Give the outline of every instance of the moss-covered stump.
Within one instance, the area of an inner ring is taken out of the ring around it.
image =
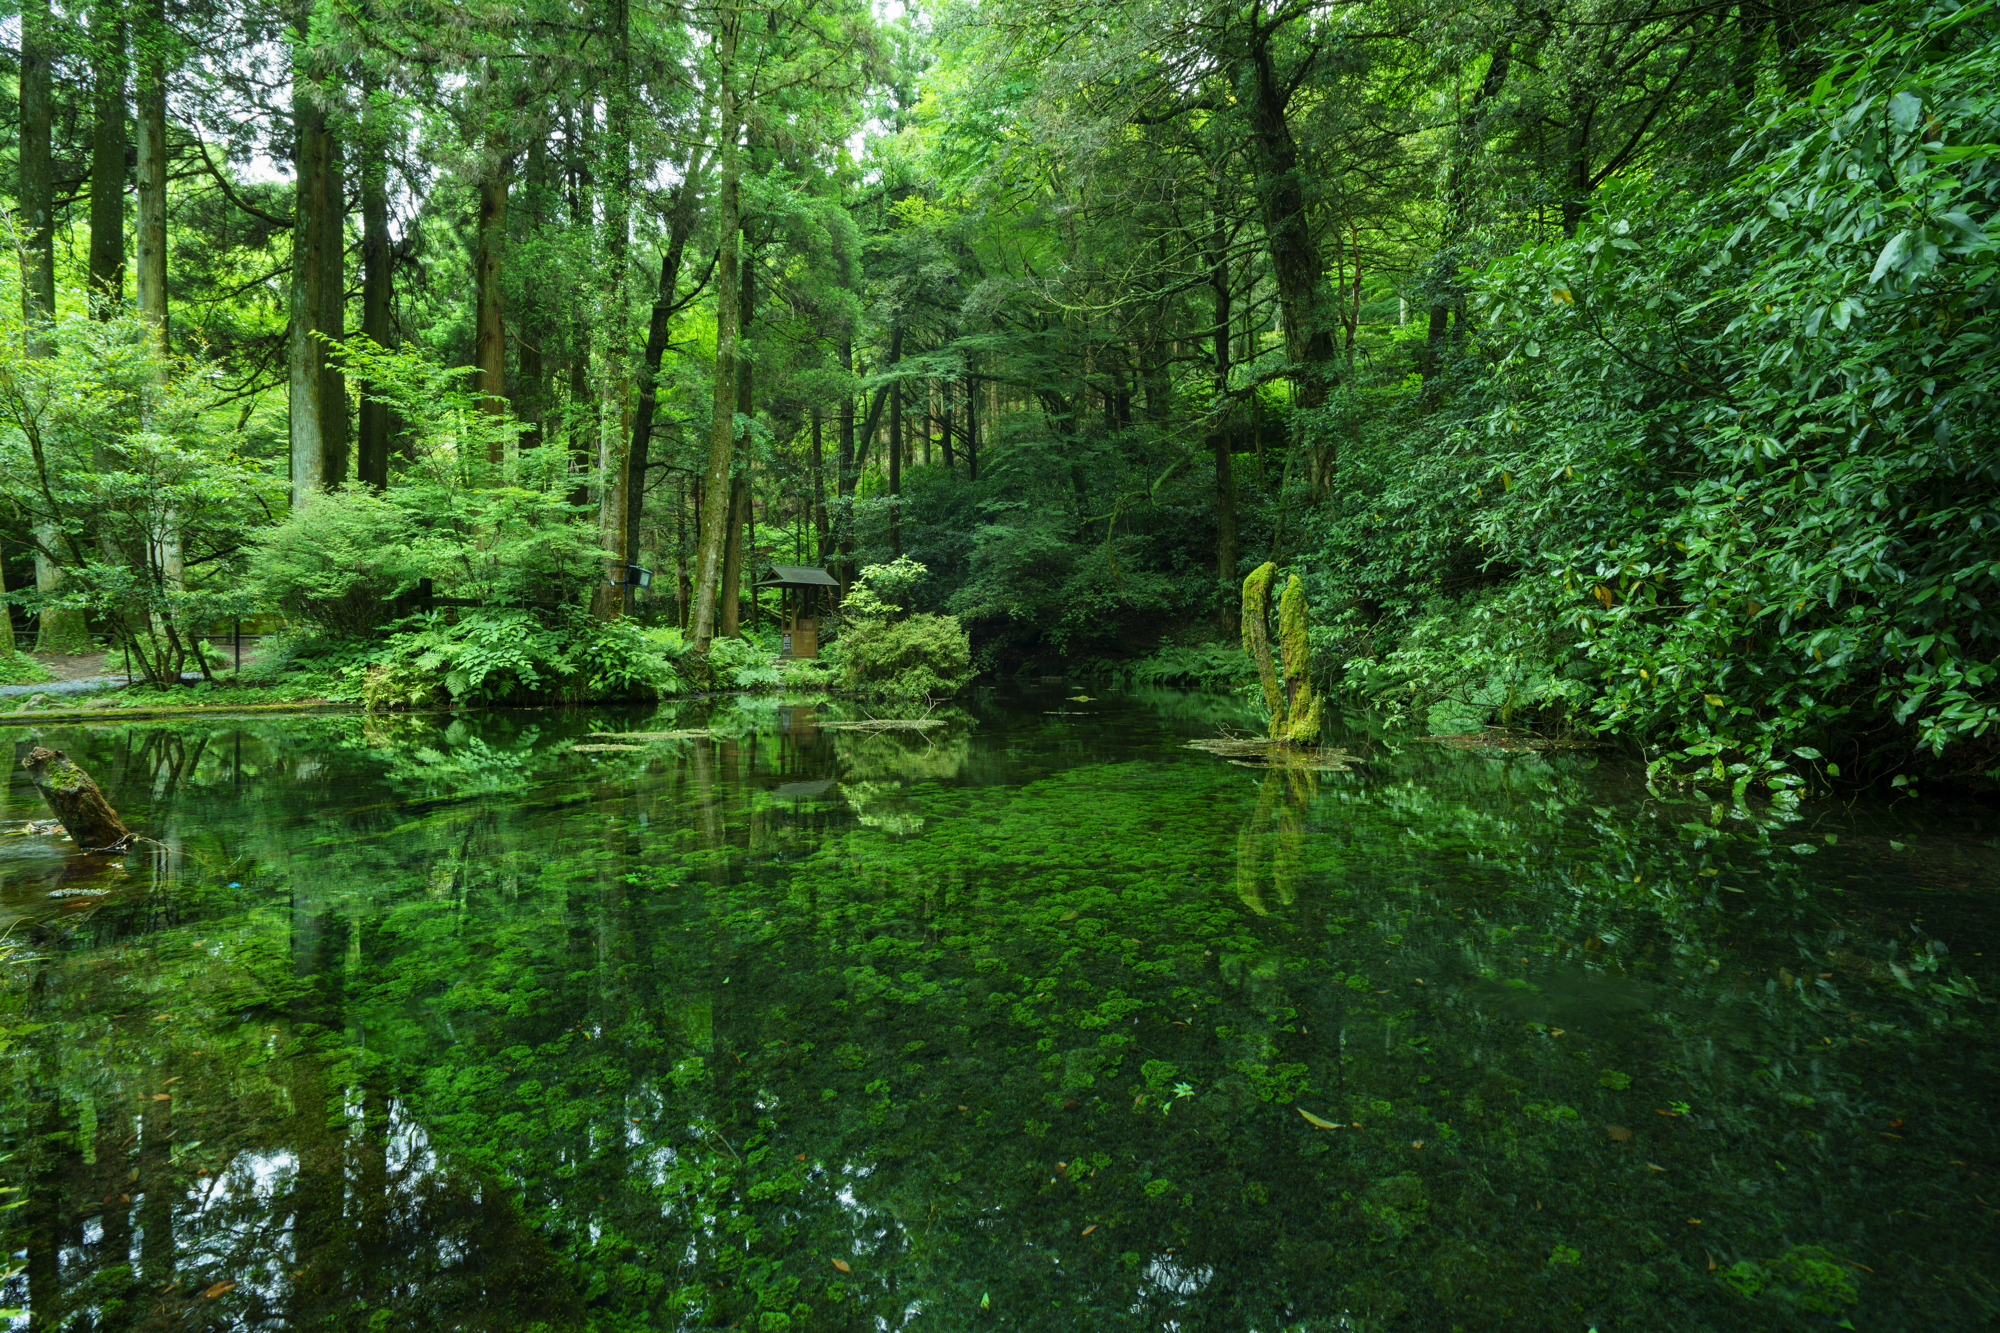
[[[111,851],[123,849],[133,838],[89,774],[60,751],[37,746],[21,764],[79,849],[87,851]]]
[[[1274,662],[1269,626],[1271,594],[1278,572],[1276,564],[1267,562],[1252,572],[1244,582],[1241,620],[1243,648],[1256,666],[1266,706],[1270,714],[1269,735],[1273,742],[1310,747],[1317,745],[1322,725],[1322,703],[1313,691],[1310,679],[1309,617],[1303,583],[1293,574],[1280,597],[1278,611],[1280,660]]]

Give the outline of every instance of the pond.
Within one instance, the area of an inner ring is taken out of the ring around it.
[[[1248,719],[1234,701],[1160,692],[1088,698],[1056,685],[976,696],[904,730],[872,731],[854,705],[741,701],[644,711],[524,712],[455,719],[317,716],[6,730],[14,752],[0,816],[0,1173],[12,1326],[55,1329],[1433,1330],[1976,1329],[2000,1317],[2000,1089],[1993,1038],[2000,816],[1927,797],[1872,807],[1806,803],[1790,817],[1647,788],[1633,766],[1599,754],[1463,752],[1351,723],[1349,772],[1264,771],[1185,746]],[[121,862],[77,865],[17,766],[31,742],[69,751],[148,841]]]

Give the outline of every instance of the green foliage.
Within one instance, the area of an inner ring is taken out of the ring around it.
[[[36,610],[45,607],[88,614],[132,652],[136,672],[159,685],[178,684],[183,669],[208,670],[195,648],[203,627],[249,609],[239,574],[240,553],[277,490],[265,470],[242,454],[243,439],[210,419],[222,390],[220,369],[206,361],[161,355],[147,322],[129,311],[93,319],[83,293],[66,291],[57,318],[30,331],[22,320],[18,269],[9,266],[0,280],[0,510],[61,572],[52,591],[12,591],[7,600]]]
[[[918,587],[927,575],[926,567],[907,557],[898,557],[891,563],[866,566],[842,605],[843,614],[854,619],[897,619],[909,612]]]
[[[393,616],[395,600],[415,587],[420,576],[410,548],[419,530],[417,519],[406,507],[360,484],[323,495],[295,511],[261,538],[249,566],[260,600],[283,611],[293,621],[336,637],[362,637],[372,633]]]
[[[897,621],[852,622],[843,632],[843,666],[848,687],[863,694],[910,698],[944,698],[956,693],[971,681],[973,674],[969,638],[956,617],[920,613]]]
[[[2000,262],[1985,229],[1999,190],[2000,49],[1992,9],[1900,3],[1873,9],[1834,42],[1808,95],[1761,102],[1726,173],[1639,173],[1607,181],[1574,236],[1531,242],[1478,274],[1472,300],[1492,323],[1454,400],[1362,440],[1357,476],[1377,476],[1306,523],[1326,556],[1333,620],[1315,643],[1346,690],[1413,711],[1441,731],[1516,718],[1573,719],[1667,749],[1659,773],[1726,787],[1797,784],[1802,770],[1866,775],[1907,766],[1961,778],[1996,775],[1991,742],[1999,719],[2000,477],[1992,410],[2000,385],[1994,318]],[[1410,461],[1385,475],[1367,461],[1402,454]]]
[[[708,655],[708,665],[716,683],[722,687],[747,690],[775,687],[785,682],[775,660],[775,650],[768,643],[747,635],[735,638],[719,638],[711,642]]]
[[[54,678],[53,674],[31,657],[13,648],[11,644],[0,645],[0,685],[18,685],[43,683]]]
[[[1548,730],[1567,726],[1573,708],[1595,697],[1602,668],[1585,656],[1573,627],[1542,614],[1536,587],[1521,581],[1458,599],[1439,597],[1414,617],[1400,640],[1377,660],[1357,658],[1342,662],[1344,689],[1389,714],[1412,717],[1434,735],[1473,732],[1492,722],[1511,727],[1527,721]]]
[[[361,695],[364,707],[373,712],[398,711],[436,706],[449,701],[449,694],[434,671],[422,667],[413,662],[382,662],[364,668]]]
[[[963,688],[972,677],[970,640],[956,616],[908,613],[905,609],[926,573],[925,566],[904,557],[890,564],[866,566],[842,607],[847,619],[842,631],[840,662],[848,688],[863,694],[909,698],[945,698]]]
[[[1036,441],[1002,464],[984,465],[977,487],[961,478],[908,480],[903,505],[903,542],[930,570],[914,608],[954,614],[968,628],[987,666],[1070,663],[1094,655],[1121,659],[1158,640],[1163,623],[1176,622],[1198,599],[1188,580],[1170,572],[1188,561],[1186,514],[1151,508],[1123,517],[1108,538],[1101,524],[1081,530]],[[1128,465],[1112,457],[1099,456],[1100,476],[1126,478]],[[872,515],[864,513],[864,536],[881,537]]]
[[[575,614],[553,625],[528,610],[500,608],[456,612],[432,611],[409,618],[368,656],[363,694],[371,708],[413,707],[441,696],[456,704],[510,704],[662,697],[685,687],[679,665],[691,650],[675,630],[645,630],[627,621],[598,622]]]
[[[1209,690],[1233,689],[1254,679],[1254,666],[1238,645],[1230,643],[1209,643],[1192,645],[1164,645],[1150,654],[1117,668],[1118,673],[1133,684],[1143,687],[1177,686]]]
[[[1806,96],[1772,105],[1738,154],[1739,174],[1695,203],[1671,180],[1631,180],[1607,191],[1596,220],[1573,239],[1530,247],[1486,275],[1484,305],[1505,332],[1499,371],[1507,399],[1486,417],[1480,448],[1494,502],[1478,510],[1473,526],[1495,555],[1523,563],[1542,589],[1542,613],[1574,624],[1606,680],[1597,715],[1634,734],[1674,742],[1706,772],[1752,776],[1810,750],[1846,750],[1871,770],[1910,762],[1918,746],[1966,777],[1992,764],[1979,742],[2000,719],[2000,544],[2000,466],[1992,407],[2000,393],[2000,255],[1983,227],[2000,195],[2000,52],[1992,9],[1896,4],[1873,10]]]
[[[514,443],[527,427],[518,419],[489,412],[469,386],[466,371],[447,368],[431,357],[412,349],[383,350],[361,339],[336,346],[350,373],[367,378],[374,396],[394,409],[410,440],[410,464],[397,475],[379,502],[402,512],[402,522],[379,510],[371,520],[408,542],[407,564],[397,571],[432,580],[434,593],[496,605],[581,608],[604,575],[592,508],[572,503],[569,459],[558,449],[518,449]],[[301,514],[291,522],[313,522]]]

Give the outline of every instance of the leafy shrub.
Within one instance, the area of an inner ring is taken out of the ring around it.
[[[360,484],[321,496],[293,512],[259,541],[251,560],[251,572],[261,598],[294,621],[342,638],[370,635],[391,617],[394,599],[416,586],[419,575],[409,546],[415,525],[407,509]]]
[[[576,702],[612,698],[656,698],[687,687],[679,665],[690,650],[676,630],[645,630],[628,621],[594,622],[575,612],[552,626],[534,612],[515,608],[484,608],[461,612],[431,611],[408,619],[369,658],[362,691],[371,708],[414,707],[441,698],[460,704],[517,704],[545,701]]]
[[[868,622],[848,626],[845,665],[847,686],[861,693],[901,697],[949,697],[972,680],[970,641],[956,616],[916,615],[897,622]]]
[[[0,685],[39,684],[53,679],[53,674],[27,655],[8,646],[0,650]]]
[[[841,635],[840,662],[848,687],[860,693],[904,697],[946,697],[959,691],[972,677],[970,640],[957,617],[931,614],[907,615],[906,606],[926,572],[924,566],[905,557],[890,564],[865,567],[842,607],[846,622]]]
[[[1454,727],[1534,701],[1570,704],[1587,720],[1668,751],[1659,765],[1674,776],[1735,787],[1800,782],[1786,767],[1836,756],[1860,774],[1916,766],[1942,777],[2000,779],[2000,544],[2000,465],[1992,406],[2000,391],[2000,271],[1988,227],[2000,197],[2000,49],[1991,12],[1905,1],[1872,7],[1832,35],[1825,73],[1809,90],[1757,105],[1734,162],[1608,180],[1575,235],[1536,242],[1492,263],[1475,281],[1477,304],[1491,323],[1474,347],[1488,369],[1432,422],[1409,421],[1436,441],[1384,482],[1356,464],[1357,493],[1332,504],[1313,540],[1326,571],[1315,589],[1345,638],[1324,646],[1347,663],[1346,688],[1402,698]]]
[[[676,665],[691,649],[677,629],[644,629],[623,619],[610,622],[591,622],[567,658],[582,672],[583,698],[660,697],[682,691],[685,682]]]
[[[710,643],[709,666],[717,685],[725,688],[748,689],[768,688],[781,684],[784,680],[774,662],[774,650],[756,639],[748,636],[739,638],[717,638]]]
[[[488,703],[517,702],[554,690],[560,676],[572,673],[560,665],[564,645],[528,611],[516,609],[479,609],[459,615],[434,610],[411,618],[375,655],[378,666],[406,666],[438,679],[454,702]]]
[[[397,711],[433,706],[445,702],[448,696],[436,674],[410,663],[398,662],[382,662],[368,668],[363,676],[362,699],[365,709],[376,712]]]
[[[1104,544],[1078,542],[1052,514],[1038,513],[982,523],[974,532],[967,581],[948,598],[948,608],[967,625],[976,625],[983,635],[1008,643],[1020,656],[1047,657],[1052,653],[1071,659],[1088,653],[1117,651],[1128,632],[1181,605],[1181,591],[1168,577],[1145,568],[1136,539],[1122,535],[1111,544],[1111,559]]]
[[[1120,674],[1132,684],[1140,686],[1175,686],[1206,689],[1229,689],[1254,678],[1254,667],[1239,646],[1233,643],[1209,643],[1187,646],[1169,644],[1126,666]]]
[[[1346,690],[1393,714],[1407,714],[1435,733],[1463,733],[1494,723],[1511,726],[1527,720],[1545,727],[1566,722],[1575,708],[1596,697],[1603,668],[1588,659],[1572,626],[1534,613],[1538,590],[1520,583],[1464,598],[1437,597],[1414,622],[1396,645],[1377,662],[1348,662],[1342,681]]]

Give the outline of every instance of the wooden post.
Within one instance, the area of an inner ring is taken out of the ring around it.
[[[62,751],[36,747],[21,764],[80,850],[88,851],[122,850],[133,838],[87,772],[66,757]]]

